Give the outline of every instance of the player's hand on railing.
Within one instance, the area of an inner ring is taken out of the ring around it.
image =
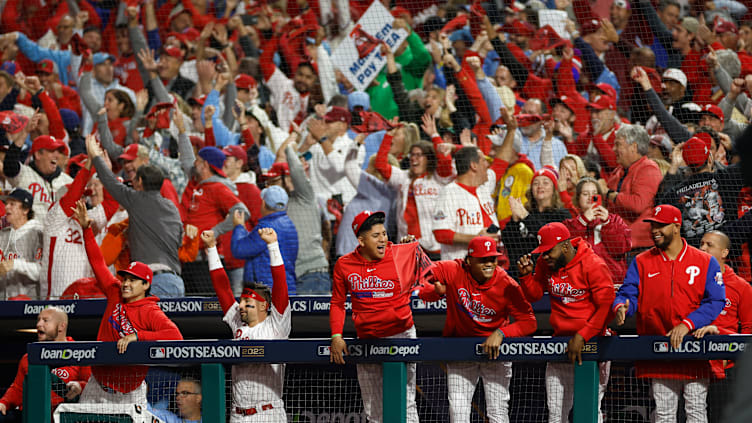
[[[704,337],[706,335],[720,335],[720,331],[716,325],[708,325],[698,329],[693,333],[694,337],[699,339]]]
[[[675,349],[677,349],[680,347],[685,335],[689,334],[689,329],[684,323],[680,323],[677,325],[666,334],[670,339],[671,346]]]
[[[117,342],[117,348],[119,353],[121,354],[125,353],[126,350],[128,345],[132,342],[137,341],[137,336],[134,332],[134,334],[130,334],[125,336],[126,337],[120,338]]]
[[[615,321],[617,326],[620,326],[624,324],[626,318],[626,314],[628,310],[629,306],[629,300],[626,300],[625,304],[622,305],[617,308],[616,311]]]
[[[345,361],[343,355],[349,355],[346,343],[342,337],[343,336],[336,336],[331,339],[330,354],[330,362],[333,362],[337,364],[345,364]]]
[[[488,355],[490,360],[495,360],[499,357],[500,346],[503,340],[504,336],[502,332],[498,328],[481,344],[484,353]]]
[[[79,200],[76,204],[74,211],[75,216],[82,229],[88,228],[92,224],[92,219],[88,215],[86,207],[86,204],[84,200]]]
[[[216,246],[216,240],[214,232],[211,230],[206,230],[201,233],[201,239],[204,243],[207,248],[210,248]]]
[[[261,228],[258,230],[260,238],[267,244],[272,244],[278,240],[276,232],[273,228]]]
[[[580,365],[582,364],[582,360],[581,353],[585,343],[585,339],[579,334],[575,334],[569,341],[567,347],[567,355],[570,362],[574,364],[576,362]]]
[[[82,389],[80,384],[76,381],[72,381],[67,384],[67,391],[65,395],[65,399],[72,401],[82,393]]]
[[[530,253],[522,256],[518,259],[517,264],[518,272],[521,277],[529,274],[533,272],[534,268],[533,267],[532,259]]]

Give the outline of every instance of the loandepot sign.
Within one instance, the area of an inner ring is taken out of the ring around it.
[[[79,350],[73,349],[50,349],[42,347],[40,357],[43,360],[67,360],[79,362],[83,359],[94,359],[96,356],[96,346],[89,349],[83,349]]]

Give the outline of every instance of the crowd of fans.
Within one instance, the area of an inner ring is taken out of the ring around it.
[[[538,246],[537,231],[548,222],[562,222],[607,262],[616,285],[622,281],[632,257],[653,245],[645,219],[656,204],[671,204],[682,210],[682,235],[696,248],[705,233],[722,228],[729,234],[738,274],[750,279],[746,226],[739,220],[752,204],[749,190],[744,188],[736,148],[752,111],[752,33],[746,4],[731,0],[702,4],[618,0],[591,3],[580,0],[515,4],[407,1],[384,4],[394,17],[392,28],[409,34],[401,45],[376,47],[387,63],[365,91],[356,91],[332,56],[371,3],[367,2],[241,2],[155,1],[107,3],[69,0],[64,2],[6,2],[2,10],[0,93],[2,184],[7,195],[0,239],[0,278],[6,299],[98,296],[72,205],[85,198],[106,263],[118,271],[133,260],[147,263],[154,273],[153,294],[164,297],[211,292],[204,249],[197,235],[212,229],[236,296],[246,280],[272,284],[267,248],[253,228],[273,227],[280,238],[290,294],[330,293],[333,262],[359,244],[347,227],[362,210],[384,210],[391,239],[412,235],[432,259],[464,258],[469,241],[479,234],[499,239],[503,266],[516,277],[515,261]],[[558,23],[544,17],[555,9],[562,14]],[[89,136],[101,147],[86,147]]]

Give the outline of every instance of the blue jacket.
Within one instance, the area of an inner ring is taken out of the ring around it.
[[[272,228],[276,231],[281,252],[283,257],[287,280],[289,294],[293,296],[296,292],[296,280],[295,267],[298,251],[298,238],[297,231],[292,221],[284,210],[270,214],[259,219],[258,224],[249,232],[241,225],[235,226],[232,237],[231,246],[232,255],[236,258],[246,260],[243,279],[247,282],[256,282],[263,283],[271,288],[273,283],[270,267],[270,260],[267,245],[259,236],[258,229],[263,228]]]

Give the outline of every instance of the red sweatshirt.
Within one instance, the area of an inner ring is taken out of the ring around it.
[[[358,338],[381,338],[404,332],[414,325],[409,302],[417,263],[416,256],[420,248],[417,242],[407,244],[387,245],[384,257],[377,261],[368,261],[360,254],[361,248],[341,257],[336,263],[333,276],[332,294],[329,319],[332,334],[342,334],[345,318],[345,299],[347,294],[351,293],[352,309],[352,317]]]
[[[725,265],[725,269],[723,275],[723,281],[726,287],[726,300],[725,305],[720,314],[713,323],[720,329],[730,331],[727,333],[733,333],[752,334],[752,286],[748,282],[737,275],[729,265]],[[741,324],[741,332],[738,330]]]
[[[550,322],[554,330],[554,336],[569,336],[579,333],[586,341],[603,333],[611,315],[610,310],[615,297],[614,287],[610,272],[606,264],[582,238],[575,238],[570,241],[577,251],[574,257],[567,265],[554,273],[542,258],[538,259],[534,273],[521,278],[521,285],[528,301],[533,302],[540,300],[545,289],[550,293],[551,307]]]
[[[182,340],[183,338],[178,328],[164,313],[156,303],[160,300],[153,295],[131,303],[124,303],[121,294],[121,281],[109,271],[90,227],[84,230],[84,238],[87,254],[96,278],[97,286],[107,297],[107,307],[101,321],[97,337],[97,341],[114,342],[130,334],[136,333],[139,340]],[[144,379],[148,370],[148,366],[93,366],[92,371],[93,375],[101,385],[109,387],[119,392],[127,393],[132,391],[140,386]]]
[[[18,365],[18,370],[15,379],[2,398],[0,398],[0,403],[4,404],[8,411],[12,410],[16,408],[22,409],[23,401],[23,390],[24,380],[28,372],[28,354],[24,354]],[[83,390],[91,374],[91,370],[89,366],[67,366],[58,368],[52,369],[52,373],[59,377],[64,383],[74,382],[78,382]],[[53,391],[51,395],[52,411],[59,404],[65,400]],[[73,338],[67,336],[67,341],[73,341]]]
[[[505,337],[516,337],[530,335],[536,330],[537,324],[531,304],[526,300],[521,288],[501,267],[497,267],[493,278],[481,285],[470,275],[469,270],[462,259],[436,262],[431,270],[435,281],[444,284],[446,288],[447,316],[442,336],[453,337],[488,337],[497,329],[501,330]],[[433,285],[428,285],[427,289],[421,288],[419,296],[426,301],[435,301],[439,299],[438,294],[432,297],[429,292],[433,291]],[[514,323],[509,324],[510,314],[514,319]]]

